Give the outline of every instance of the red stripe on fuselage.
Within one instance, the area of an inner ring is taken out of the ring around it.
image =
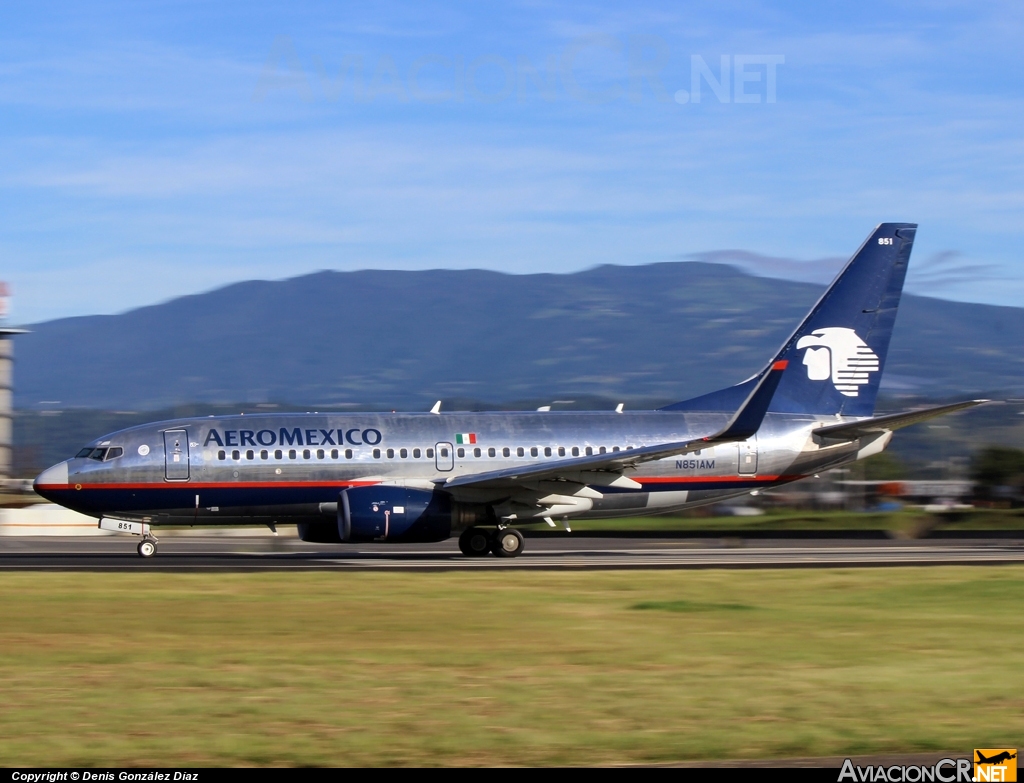
[[[753,481],[760,482],[792,481],[804,478],[804,474],[795,474],[789,475],[783,474],[781,475],[744,475],[722,476],[687,476],[631,477],[636,481],[642,484],[675,483],[698,483],[721,482]]]
[[[300,482],[294,481],[249,482],[224,482],[164,481],[144,483],[91,483],[38,485],[39,490],[66,490],[79,486],[83,489],[115,489],[122,490],[179,487],[190,487],[198,489],[226,489],[239,488],[244,489],[336,487],[350,487],[371,486],[382,483],[381,481],[357,481]],[[806,477],[802,474],[791,475],[729,476],[677,476],[635,477],[634,480],[642,484],[717,483],[742,481],[759,482],[793,481]]]
[[[349,487],[370,486],[382,483],[378,481],[348,481],[302,482],[281,481],[275,482],[208,482],[204,483],[189,481],[161,481],[145,483],[86,483],[46,485],[38,485],[37,488],[43,490],[64,490],[78,486],[84,489],[147,489],[158,488],[191,487],[199,489],[241,488],[294,488],[317,487]]]

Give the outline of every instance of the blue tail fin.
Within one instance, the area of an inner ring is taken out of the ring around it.
[[[917,226],[906,223],[883,223],[877,227],[853,256],[770,363],[766,370],[780,360],[788,363],[768,410],[778,412],[871,416],[873,412]],[[670,406],[663,410],[733,410],[746,396],[764,372],[742,384]]]

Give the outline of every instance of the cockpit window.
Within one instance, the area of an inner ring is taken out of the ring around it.
[[[82,449],[76,454],[76,458],[88,458],[100,461],[107,459],[113,459],[123,455],[123,448],[119,447],[107,448],[95,448],[87,447]]]

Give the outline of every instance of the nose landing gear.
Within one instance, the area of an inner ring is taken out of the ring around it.
[[[525,542],[521,533],[515,529],[506,527],[495,530],[477,527],[470,527],[460,535],[459,542],[460,551],[468,557],[481,557],[490,554],[500,557],[510,558],[519,556],[524,549]]]
[[[152,535],[150,525],[146,522],[104,518],[100,518],[98,525],[100,529],[122,534],[141,535],[142,539],[137,546],[138,556],[145,558],[153,557],[157,552],[157,539]]]
[[[150,537],[146,537],[137,545],[137,551],[140,557],[147,558],[153,557],[157,551],[157,539]]]

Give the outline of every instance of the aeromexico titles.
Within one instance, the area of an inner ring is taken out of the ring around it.
[[[297,524],[302,540],[318,543],[439,541],[459,533],[459,548],[467,555],[515,556],[523,552],[523,537],[515,527],[533,523],[570,526],[572,519],[644,514],[701,505],[785,483],[881,452],[888,444],[894,430],[934,416],[978,404],[978,400],[884,416],[872,415],[916,230],[915,224],[883,223],[872,232],[794,332],[758,374],[737,385],[653,411],[478,413],[377,413],[253,415],[184,419],[130,428],[100,437],[68,460],[44,471],[34,482],[37,492],[50,500],[99,519],[100,527],[141,535],[138,552],[145,557],[156,553],[152,528],[169,524],[210,525]]]

